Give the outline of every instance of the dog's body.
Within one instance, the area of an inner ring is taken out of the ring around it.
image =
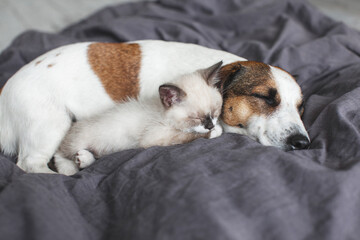
[[[293,78],[286,71],[261,63],[251,62],[226,52],[189,44],[148,40],[130,43],[115,44],[111,43],[79,43],[55,49],[39,57],[22,68],[7,82],[2,91],[0,99],[0,142],[2,150],[7,154],[18,154],[18,166],[28,172],[52,172],[46,165],[53,155],[74,120],[86,118],[102,112],[114,106],[115,102],[125,101],[128,97],[145,99],[156,97],[159,86],[166,82],[170,82],[180,75],[206,67],[222,60],[225,66],[220,70],[220,76],[224,90],[224,100],[222,120],[225,131],[245,134],[267,145],[272,145],[284,148],[303,148],[310,142],[302,122],[298,110],[302,102],[301,90]]]

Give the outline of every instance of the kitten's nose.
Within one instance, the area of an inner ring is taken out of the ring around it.
[[[205,128],[206,129],[210,130],[214,128],[214,125],[211,118],[210,117],[206,117],[206,118],[203,123]]]

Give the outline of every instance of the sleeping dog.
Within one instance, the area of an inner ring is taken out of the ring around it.
[[[282,69],[258,62],[249,61],[229,53],[192,44],[148,40],[128,43],[79,43],[58,48],[39,57],[23,67],[8,81],[1,92],[0,103],[0,142],[3,152],[7,154],[18,154],[18,166],[28,172],[52,173],[47,165],[73,121],[98,114],[114,106],[115,102],[125,101],[129,98],[146,99],[156,96],[159,86],[174,79],[180,75],[204,68],[222,60],[224,64],[219,74],[224,101],[221,119],[225,131],[247,135],[265,145],[275,146],[285,150],[306,148],[309,144],[309,138],[300,117],[303,111],[302,93],[299,86],[291,75]]]

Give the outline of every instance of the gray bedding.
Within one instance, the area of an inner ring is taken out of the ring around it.
[[[82,41],[104,41],[119,42],[142,39],[158,39],[196,43],[212,48],[224,50],[252,60],[263,61],[283,68],[295,75],[302,88],[306,101],[303,119],[312,139],[311,149],[285,152],[275,148],[263,146],[245,136],[229,134],[210,140],[200,139],[184,145],[122,151],[102,158],[90,167],[70,177],[60,175],[26,174],[15,165],[15,159],[0,154],[0,238],[6,240],[24,239],[29,240],[67,239],[82,240],[100,239],[171,240],[204,239],[282,240],[303,239],[360,239],[360,33],[323,15],[304,0],[273,0],[269,1],[237,0],[220,1],[216,0],[163,0],[157,2],[122,5],[106,8],[57,34],[53,34],[31,31],[20,35],[0,56],[0,77],[1,85],[22,66],[44,52],[61,45]]]

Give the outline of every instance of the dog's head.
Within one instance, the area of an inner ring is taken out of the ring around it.
[[[223,66],[220,72],[221,84],[224,99],[222,115],[222,119],[225,131],[230,132],[244,134],[258,141],[264,145],[276,146],[284,150],[303,149],[309,146],[310,140],[302,121],[301,116],[304,110],[301,90],[299,86],[291,75],[282,69],[258,62],[248,61],[237,62]]]

